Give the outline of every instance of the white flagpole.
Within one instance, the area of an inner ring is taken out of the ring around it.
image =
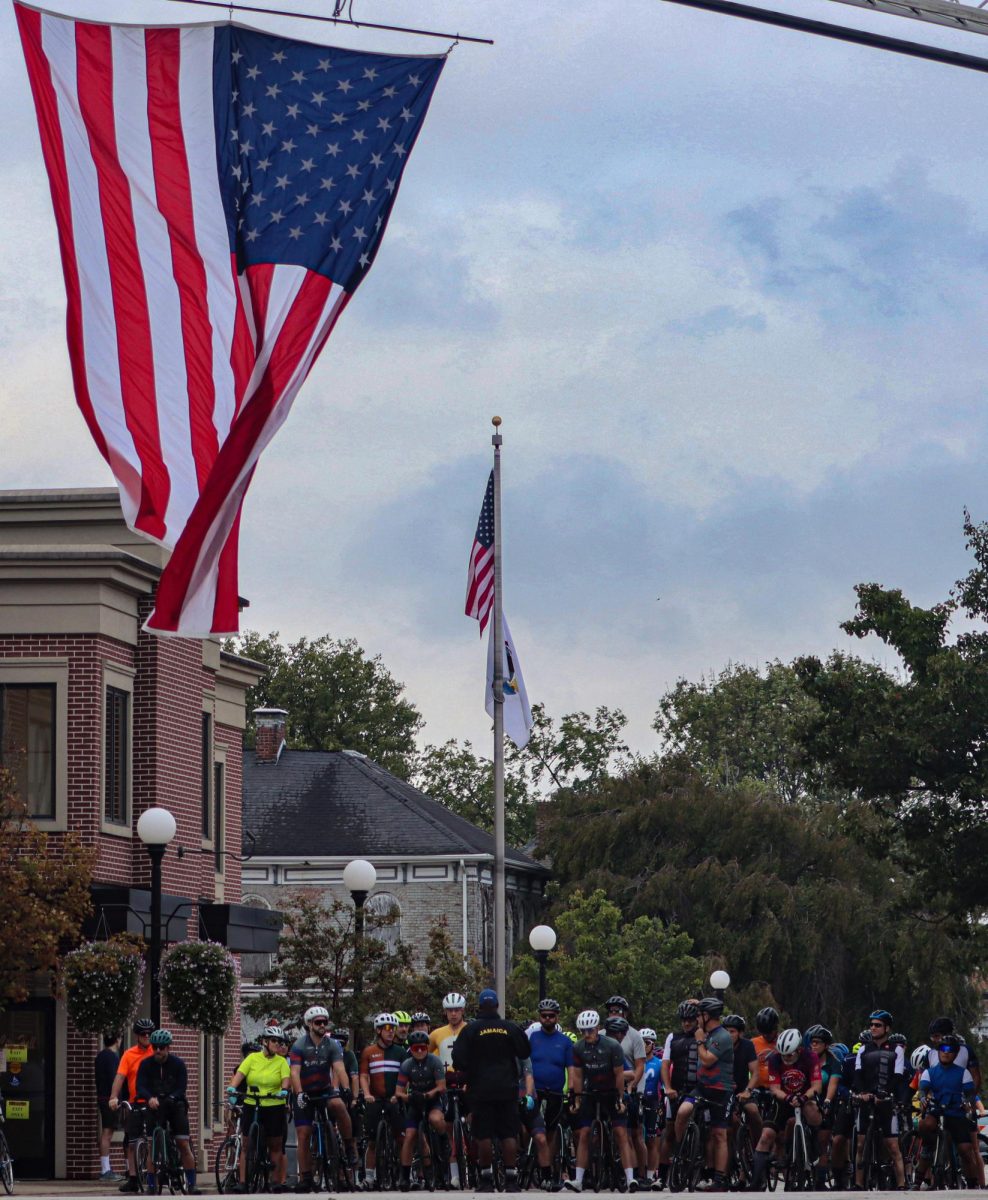
[[[500,434],[501,417],[496,416],[491,420],[495,430],[491,440],[494,448],[493,490],[494,518],[494,616],[493,633],[494,649],[493,672],[494,726],[494,782],[495,804],[494,827],[495,847],[494,870],[494,931],[495,989],[502,1005],[506,1004],[506,888],[505,863],[504,760],[504,712],[503,679],[504,645],[502,595],[501,496],[500,461],[502,438]]]

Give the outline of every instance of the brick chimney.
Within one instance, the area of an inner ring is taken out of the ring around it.
[[[279,708],[258,708],[253,711],[255,726],[255,751],[257,763],[276,763],[286,743],[286,733],[287,711]]]

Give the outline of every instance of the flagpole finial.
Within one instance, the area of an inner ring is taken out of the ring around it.
[[[492,444],[498,451],[502,443],[502,438],[500,432],[500,427],[503,419],[499,416],[493,416],[492,422],[495,432],[492,436]]]
[[[500,427],[502,423],[502,418],[499,416],[493,416],[491,424],[496,428]]]

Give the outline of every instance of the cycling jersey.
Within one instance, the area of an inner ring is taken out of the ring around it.
[[[410,1056],[401,1062],[396,1082],[411,1093],[418,1094],[434,1090],[445,1077],[445,1067],[437,1055],[429,1053],[421,1061]]]
[[[668,1035],[663,1050],[662,1059],[670,1063],[670,1081],[672,1090],[682,1093],[696,1082],[698,1054],[694,1034],[674,1031]]]
[[[317,1047],[308,1031],[293,1044],[289,1053],[289,1060],[292,1067],[299,1066],[301,1087],[303,1091],[316,1093],[329,1090],[334,1087],[332,1065],[343,1060],[342,1048],[336,1040],[328,1036],[323,1037]]]
[[[734,1047],[728,1030],[722,1025],[718,1025],[709,1031],[703,1043],[703,1048],[709,1053],[716,1055],[716,1060],[711,1064],[705,1064],[702,1058],[698,1058],[697,1073],[697,1082],[706,1088],[733,1092],[735,1080],[734,1071]]]
[[[637,1060],[645,1058],[645,1046],[639,1030],[630,1026],[628,1031],[621,1040],[620,1044],[626,1061],[626,1069],[632,1071],[636,1070]],[[639,1093],[642,1089],[640,1079],[636,1089]]]
[[[438,1028],[430,1033],[429,1050],[440,1058],[448,1071],[452,1070],[452,1048],[459,1035],[466,1027],[465,1021],[455,1030],[448,1024]]]
[[[756,1084],[760,1087],[767,1087],[769,1083],[767,1061],[770,1055],[775,1052],[776,1038],[768,1039],[761,1034],[751,1039],[758,1059],[759,1065],[756,1077]]]
[[[562,1093],[567,1080],[567,1068],[572,1067],[574,1063],[573,1044],[567,1035],[557,1028],[550,1034],[538,1028],[529,1034],[530,1053],[532,1068],[536,1089]]]
[[[841,1072],[841,1065],[838,1060],[831,1050],[827,1049],[820,1060],[820,1069],[823,1086],[822,1093],[825,1097],[827,1092],[830,1079],[836,1075],[839,1076]]]
[[[173,1053],[169,1053],[168,1057],[160,1063],[152,1057],[143,1059],[137,1073],[136,1086],[136,1096],[146,1102],[154,1097],[158,1098],[185,1099],[187,1086],[187,1070],[184,1061]]]
[[[939,1064],[926,1068],[921,1075],[919,1086],[920,1093],[924,1098],[931,1095],[946,1116],[959,1117],[966,1117],[965,1098],[973,1101],[975,1090],[974,1080],[969,1070],[956,1064],[948,1065]]]
[[[654,1052],[646,1058],[642,1080],[643,1086],[643,1093],[646,1098],[652,1097],[657,1098],[661,1088],[661,1071],[662,1057]]]
[[[905,1074],[905,1052],[902,1046],[892,1048],[885,1044],[879,1046],[872,1042],[863,1044],[855,1057],[854,1090],[859,1093],[874,1093],[897,1098],[903,1097],[906,1083]]]
[[[477,1097],[487,1101],[515,1098],[519,1077],[519,1060],[527,1058],[530,1048],[528,1039],[520,1026],[495,1014],[484,1014],[469,1022],[463,1033],[453,1044],[453,1067],[465,1072],[472,1103]]]
[[[821,1081],[820,1063],[816,1053],[804,1047],[799,1050],[794,1063],[784,1063],[781,1053],[773,1052],[767,1060],[768,1078],[769,1085],[780,1088],[787,1096],[805,1095],[809,1090],[812,1084]]]
[[[574,1066],[583,1071],[583,1092],[602,1092],[615,1091],[615,1068],[624,1069],[624,1056],[619,1042],[602,1033],[593,1044],[583,1039],[574,1048]]]
[[[371,1095],[374,1099],[390,1098],[394,1093],[401,1065],[409,1057],[406,1051],[395,1045],[383,1047],[376,1041],[362,1050],[360,1062],[360,1075],[368,1075]]]
[[[117,1074],[124,1076],[127,1088],[127,1095],[120,1098],[128,1098],[132,1101],[136,1098],[136,1080],[138,1071],[142,1062],[153,1054],[150,1044],[142,1048],[138,1043],[123,1052],[117,1067]]]
[[[741,1036],[734,1047],[734,1090],[738,1092],[747,1090],[749,1083],[751,1064],[757,1061],[757,1053],[751,1040]]]
[[[349,1079],[350,1078],[359,1074],[359,1064],[355,1052],[347,1048],[343,1050],[343,1056],[344,1068]]]
[[[265,1098],[264,1093],[279,1092],[282,1088],[284,1079],[290,1076],[289,1064],[284,1057],[277,1055],[268,1058],[261,1052],[255,1052],[248,1055],[236,1070],[244,1076],[243,1086],[247,1088],[246,1102],[250,1104],[259,1103],[249,1092],[250,1087],[257,1087],[261,1095],[259,1102],[262,1107],[284,1106],[284,1099],[269,1096]]]

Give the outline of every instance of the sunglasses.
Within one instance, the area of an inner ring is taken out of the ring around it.
[[[428,1051],[428,1046],[421,1044],[416,1044],[410,1047],[412,1053],[420,1052],[424,1053]]]
[[[959,1047],[953,1046],[941,1046],[937,1048],[939,1053],[944,1054],[956,1055],[959,1051]]]
[[[869,1021],[869,1028],[885,1028],[886,1026],[885,1022],[879,1021]]]
[[[558,1021],[558,1015],[554,1013],[540,1013],[538,1017],[542,1020]]]
[[[311,1025],[316,1026],[328,1026],[328,1021],[321,1019],[315,1019],[310,1022]]]

